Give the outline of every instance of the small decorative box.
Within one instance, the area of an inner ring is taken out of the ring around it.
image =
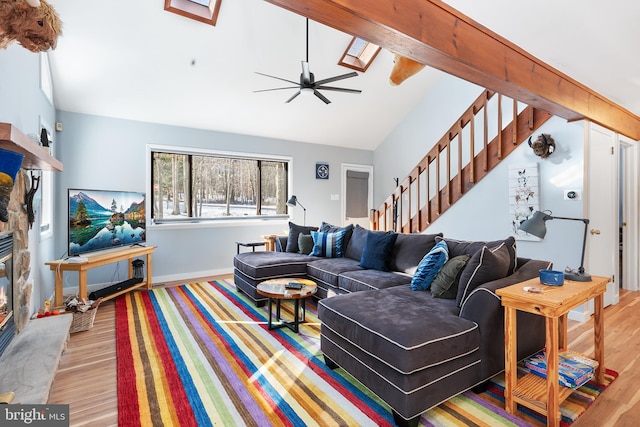
[[[542,284],[554,286],[560,286],[564,284],[564,273],[559,271],[549,270],[540,270],[539,273],[540,280]]]

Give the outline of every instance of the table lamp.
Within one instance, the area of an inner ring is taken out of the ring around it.
[[[531,218],[526,220],[521,223],[519,229],[542,239],[547,234],[546,221],[556,219],[578,221],[582,221],[584,224],[584,234],[582,246],[582,250],[580,267],[576,270],[568,268],[565,271],[565,278],[568,280],[579,281],[584,282],[591,281],[591,275],[585,273],[584,266],[584,260],[589,219],[581,218],[574,218],[554,216],[551,215],[552,211],[535,211]]]
[[[298,201],[296,196],[292,195],[290,199],[287,201],[287,205],[293,207],[297,206],[298,204],[303,210],[303,225],[306,225],[306,208]]]

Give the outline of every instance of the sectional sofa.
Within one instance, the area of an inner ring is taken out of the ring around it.
[[[327,366],[343,368],[389,405],[397,425],[417,425],[422,413],[466,390],[483,384],[504,369],[504,311],[495,290],[537,276],[540,269],[550,269],[552,263],[517,257],[514,237],[488,242],[452,240],[439,234],[405,234],[371,231],[358,226],[341,228],[324,223],[318,229],[290,224],[290,235],[277,241],[277,252],[249,252],[236,255],[234,259],[234,276],[236,287],[260,305],[265,301],[255,291],[255,286],[261,281],[277,277],[306,277],[318,283],[318,314],[321,321],[321,347]],[[544,318],[518,311],[518,358],[522,359],[542,349],[545,342]],[[307,255],[309,238],[313,239],[311,253]],[[430,284],[425,290],[422,286],[425,278]]]

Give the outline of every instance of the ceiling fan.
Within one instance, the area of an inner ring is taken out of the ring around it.
[[[357,72],[352,72],[316,81],[314,79],[314,74],[310,72],[309,61],[308,63],[309,53],[309,20],[307,17],[306,22],[306,60],[302,62],[302,72],[300,75],[300,83],[275,76],[257,72],[257,74],[287,82],[296,85],[286,87],[258,90],[253,92],[262,92],[278,90],[293,89],[299,90],[284,103],[288,103],[301,94],[313,94],[328,105],[331,101],[318,91],[321,90],[334,91],[350,93],[361,93],[361,90],[344,88],[329,86],[325,86],[325,84],[357,76]]]

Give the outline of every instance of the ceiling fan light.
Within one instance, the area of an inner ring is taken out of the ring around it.
[[[301,94],[306,96],[313,95],[314,91],[314,89],[312,88],[301,88],[300,90]]]

